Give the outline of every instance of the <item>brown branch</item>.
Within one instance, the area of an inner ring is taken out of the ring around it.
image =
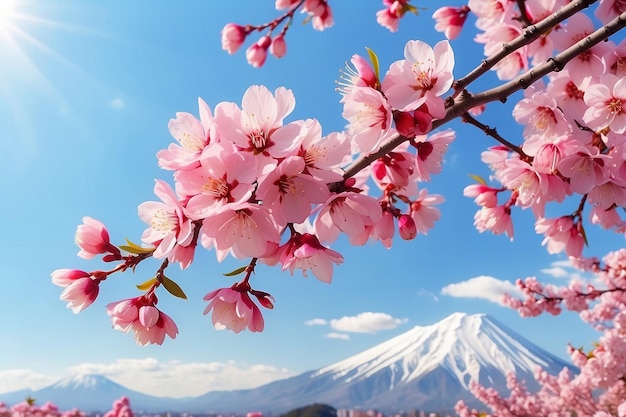
[[[514,79],[502,85],[474,95],[467,93],[456,99],[446,110],[446,115],[442,118],[433,121],[432,130],[436,129],[468,112],[471,108],[494,101],[505,101],[509,96],[518,91],[526,88],[549,73],[561,71],[567,63],[571,60],[625,27],[626,23],[626,11],[607,24],[539,66],[535,67]],[[345,171],[344,178],[350,178],[377,159],[391,151],[409,138],[399,135],[385,143],[374,153],[360,157]]]
[[[596,2],[598,0],[580,0],[568,4],[536,24],[526,27],[521,35],[510,42],[503,45],[501,50],[495,54],[487,58],[477,67],[465,76],[459,79],[453,84],[454,91],[452,98],[456,97],[470,84],[493,67],[504,58],[524,46],[529,44],[554,27],[563,21]]]
[[[492,128],[482,123],[473,117],[469,113],[465,113],[465,114],[461,116],[463,122],[468,123],[476,127],[482,131],[487,135],[493,138],[513,151],[519,154],[522,160],[528,161],[533,158],[524,153],[522,149],[500,136],[495,128]]]

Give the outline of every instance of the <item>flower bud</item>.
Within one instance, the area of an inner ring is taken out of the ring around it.
[[[286,53],[286,43],[283,35],[281,34],[273,39],[271,44],[269,48],[271,54],[277,58],[279,58],[283,57]]]
[[[400,236],[405,240],[411,240],[415,238],[417,234],[417,229],[414,221],[412,217],[406,214],[402,214],[398,220],[398,227]]]
[[[244,42],[247,36],[247,32],[244,27],[232,23],[228,23],[223,29],[221,33],[222,49],[226,50],[230,54],[235,53],[241,46]]]

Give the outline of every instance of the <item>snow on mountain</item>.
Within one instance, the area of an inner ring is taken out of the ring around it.
[[[253,390],[229,392],[210,392],[193,402],[215,411],[233,410],[242,401],[251,408],[275,413],[317,402],[330,404],[336,408],[375,408],[388,412],[417,409],[436,411],[451,411],[458,400],[462,399],[475,406],[479,405],[468,390],[471,379],[500,390],[506,386],[506,374],[511,371],[527,382],[529,389],[535,389],[533,370],[538,366],[553,374],[560,372],[565,365],[576,370],[564,361],[540,348],[487,315],[470,315],[456,312],[438,323],[428,326],[418,326],[400,335],[349,358],[326,367],[284,380],[271,383]]]
[[[291,409],[315,403],[325,403],[337,408],[375,408],[386,413],[416,409],[449,412],[460,398],[471,406],[480,407],[467,388],[471,380],[478,380],[481,384],[501,390],[506,386],[506,374],[513,371],[531,390],[536,388],[533,375],[537,366],[553,374],[560,372],[563,367],[575,368],[559,358],[547,352],[487,315],[455,313],[436,324],[416,327],[387,341],[337,363],[290,378],[270,383],[254,389],[231,391],[214,391],[195,398],[177,399],[154,397],[127,389],[102,376],[94,375],[77,375],[62,380],[51,386],[29,394],[39,401],[54,401],[62,410],[76,407],[88,411],[107,411],[114,400],[122,396],[128,396],[135,411],[161,412],[170,411],[204,413],[245,413],[254,409],[273,414],[281,414]],[[10,394],[0,394],[0,400],[10,404],[23,401],[24,397],[11,400]]]

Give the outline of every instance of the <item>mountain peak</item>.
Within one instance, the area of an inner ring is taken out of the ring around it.
[[[84,390],[96,390],[105,387],[114,387],[119,385],[109,379],[101,375],[79,372],[64,378],[60,380],[51,387],[55,389],[70,389],[75,390],[79,389]]]

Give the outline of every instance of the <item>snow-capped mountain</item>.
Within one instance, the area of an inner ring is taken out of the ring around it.
[[[469,383],[473,379],[498,389],[506,387],[506,375],[510,370],[528,383],[528,388],[533,389],[533,374],[537,365],[555,375],[565,366],[575,368],[514,332],[487,315],[471,315],[456,313],[431,326],[418,326],[385,342],[340,362],[298,376],[268,384],[252,390],[228,392],[211,392],[194,400],[193,405],[203,406],[205,410],[225,411],[233,409],[242,402],[250,408],[277,413],[316,402],[329,404],[337,408],[375,408],[388,412],[415,409],[438,411],[451,411],[458,400],[463,399],[478,406],[468,389]]]
[[[87,374],[76,374],[62,379],[50,386],[36,391],[20,391],[12,393],[0,394],[0,400],[8,404],[14,404],[24,401],[26,397],[31,396],[40,405],[48,401],[52,402],[62,410],[69,410],[75,408],[85,411],[109,411],[115,400],[123,396],[130,398],[133,409],[139,411],[167,411],[179,400],[150,396],[124,387],[101,375]]]
[[[276,414],[314,403],[325,403],[337,408],[374,408],[387,412],[420,409],[430,411],[451,411],[458,400],[462,399],[474,406],[478,406],[468,389],[470,380],[477,380],[484,385],[500,390],[506,387],[506,373],[512,372],[525,381],[530,389],[534,389],[534,370],[538,366],[555,375],[565,367],[575,368],[527,340],[489,316],[456,313],[435,324],[428,326],[418,326],[400,335],[340,362],[290,378],[270,383],[254,389],[231,391],[213,391],[195,398],[179,399],[158,398],[131,391],[101,376],[79,376],[60,381],[52,386],[35,392],[31,395],[39,400],[51,400],[64,409],[76,407],[86,410],[107,410],[115,399],[123,395],[128,396],[134,409],[153,411],[208,412],[232,412],[243,413],[253,410]],[[12,404],[4,395],[0,395],[0,400]]]

